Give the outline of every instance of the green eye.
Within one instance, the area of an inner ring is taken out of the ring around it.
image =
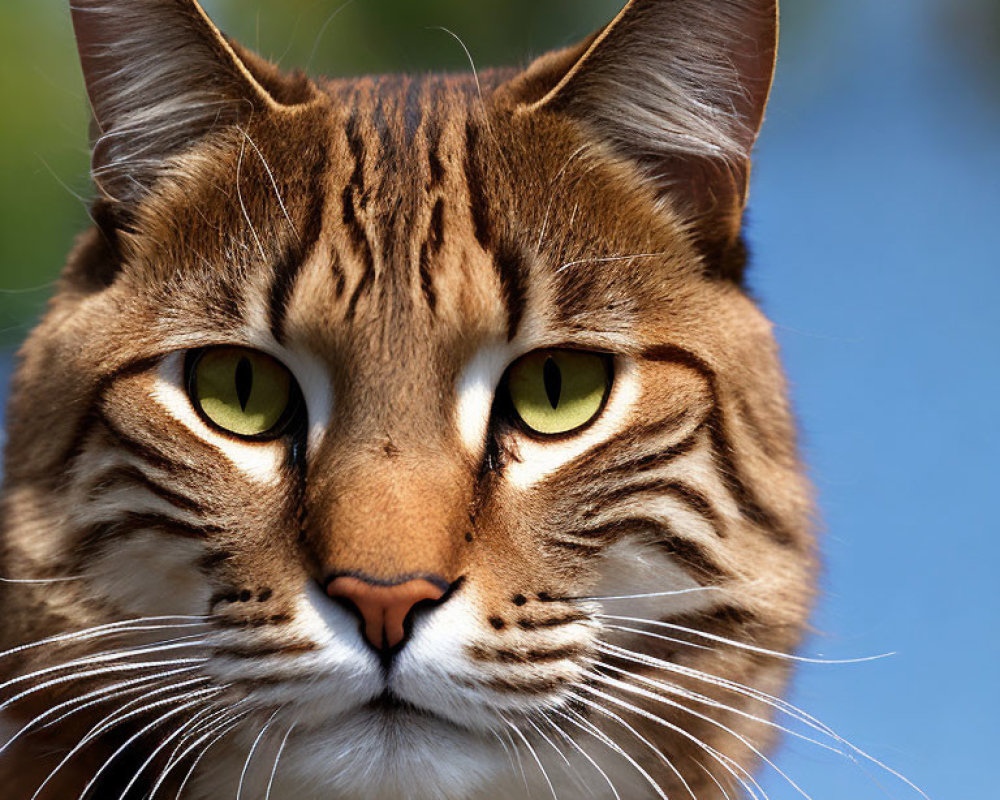
[[[204,350],[194,356],[189,363],[188,387],[192,402],[205,418],[216,426],[230,433],[246,438],[272,438],[279,435],[293,409],[293,380],[288,370],[276,360],[258,351],[235,347],[218,347]]]
[[[544,350],[529,354],[514,364],[509,371],[507,384],[511,402],[517,415],[526,427],[535,433],[549,436],[570,433],[590,423],[602,410],[612,382],[609,357],[599,354],[570,350]]]

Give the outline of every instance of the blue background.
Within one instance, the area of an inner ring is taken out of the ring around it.
[[[996,244],[1000,221],[1000,69],[993,57],[1000,42],[995,0],[842,0],[824,4],[788,1],[785,15],[791,20],[769,118],[759,149],[748,228],[755,255],[751,286],[777,326],[802,427],[803,452],[817,487],[823,521],[824,593],[807,653],[842,658],[894,651],[896,656],[868,664],[801,667],[792,699],[860,746],[904,773],[937,800],[998,797],[993,765],[1000,713],[998,650],[1000,531],[996,504],[1000,432],[996,414],[1000,392],[1000,262]],[[785,742],[776,761],[817,800],[918,796],[892,778],[799,743]],[[763,785],[774,800],[799,796],[786,783],[765,771]],[[587,2],[588,13],[607,18],[617,3]],[[238,18],[222,1],[205,4],[225,21]],[[0,352],[0,384],[7,380],[11,357]],[[54,265],[48,263],[37,272],[46,280]],[[79,185],[80,173],[62,177]],[[352,35],[347,19],[340,36]]]

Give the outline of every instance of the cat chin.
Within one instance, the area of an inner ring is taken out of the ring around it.
[[[282,754],[270,797],[300,800],[460,800],[506,797],[506,792],[497,793],[508,766],[506,750],[494,736],[466,730],[440,718],[404,708],[384,709],[367,707],[318,727],[296,728]],[[232,738],[227,748],[217,751],[216,758],[196,781],[192,796],[202,800],[234,796],[255,732],[248,729],[242,736]],[[262,741],[246,775],[243,797],[264,797],[282,736],[273,736],[274,741]]]

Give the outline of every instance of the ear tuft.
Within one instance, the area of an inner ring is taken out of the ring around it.
[[[266,68],[263,61],[254,62],[263,82],[213,24],[195,0],[72,0],[71,8],[86,85],[93,110],[97,136],[94,149],[93,174],[98,188],[107,201],[127,205],[142,196],[159,179],[169,159],[182,153],[216,128],[242,123],[255,113],[263,113],[281,106],[264,85],[282,86],[275,70]],[[297,99],[307,95],[302,87],[287,96]]]

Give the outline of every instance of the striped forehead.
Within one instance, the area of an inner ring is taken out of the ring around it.
[[[499,253],[488,229],[480,161],[474,156],[485,121],[474,83],[461,79],[390,77],[329,86],[333,108],[329,151],[323,176],[315,185],[323,197],[314,204],[323,221],[312,230],[313,243],[302,252],[301,263],[276,274],[270,294],[271,326],[278,339],[295,330],[320,347],[325,343],[362,350],[399,348],[401,334],[441,342],[441,338],[514,333],[521,318],[526,280],[519,276],[528,268],[521,254]]]

